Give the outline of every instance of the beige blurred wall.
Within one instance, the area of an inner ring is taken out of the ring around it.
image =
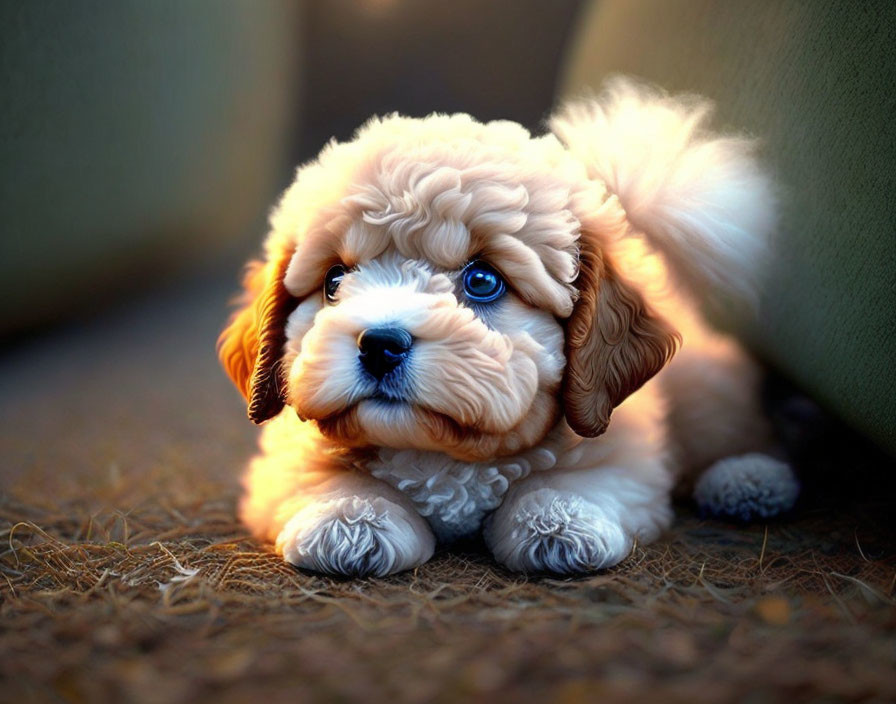
[[[300,8],[297,3],[272,0],[256,3],[233,0],[26,1],[0,3],[0,213],[3,217],[0,244],[0,335],[42,325],[102,304],[110,296],[124,296],[173,271],[200,267],[257,238],[262,216],[288,177],[297,129],[300,90]]]

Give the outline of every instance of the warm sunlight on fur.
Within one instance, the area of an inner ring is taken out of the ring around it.
[[[771,458],[771,440],[757,401],[758,370],[734,342],[706,329],[690,300],[752,305],[774,213],[770,187],[755,165],[749,140],[708,136],[702,127],[710,112],[705,101],[675,99],[617,80],[599,98],[566,105],[550,122],[552,132],[538,138],[511,122],[479,123],[467,115],[372,119],[350,143],[330,143],[316,160],[302,167],[273,214],[263,261],[250,268],[242,305],[219,340],[219,353],[230,376],[249,401],[249,415],[263,428],[260,454],[250,463],[241,517],[294,565],[331,573],[384,575],[426,562],[436,545],[482,531],[497,560],[515,570],[577,573],[614,565],[628,555],[634,540],[653,540],[671,521],[669,498],[675,479],[712,469],[711,489],[697,493],[709,513],[750,518],[786,510],[796,497],[790,468]]]

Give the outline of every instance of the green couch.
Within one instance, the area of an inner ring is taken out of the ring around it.
[[[744,319],[728,322],[757,352],[833,412],[892,453],[896,453],[896,121],[896,3],[781,2],[777,0],[714,2],[710,0],[596,0],[586,6],[568,56],[560,90],[563,97],[598,88],[606,75],[624,72],[675,91],[698,92],[717,101],[716,127],[759,136],[763,144],[763,158],[777,182],[782,200],[781,226],[775,246],[775,265],[768,273],[759,321]]]

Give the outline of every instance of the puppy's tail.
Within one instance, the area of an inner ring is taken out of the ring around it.
[[[755,142],[739,137],[719,137],[707,133],[704,126],[712,112],[712,104],[698,97],[671,97],[655,89],[619,77],[608,82],[599,97],[566,104],[549,122],[551,130],[588,169],[590,177],[602,180],[612,194],[617,196],[633,229],[644,233],[650,245],[662,253],[679,279],[700,298],[711,292],[754,307],[758,300],[758,287],[775,221],[776,205],[771,186],[754,159]]]

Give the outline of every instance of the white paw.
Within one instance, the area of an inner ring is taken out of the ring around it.
[[[294,516],[286,525],[277,538],[276,545],[286,561],[303,568],[325,573],[349,576],[383,576],[420,566],[431,557],[435,546],[435,538],[421,517],[384,498],[349,497],[311,505]]]
[[[694,498],[701,512],[716,517],[746,521],[770,518],[790,510],[794,505],[799,494],[799,484],[790,466],[786,463],[763,454],[755,453],[720,460],[703,473],[694,488]]]
[[[627,557],[631,550],[633,541],[617,520],[593,504],[575,495],[542,488],[528,493],[510,506],[504,505],[496,511],[485,526],[485,538],[496,559],[510,569],[523,572],[549,572],[559,574],[585,573],[612,566]]]

